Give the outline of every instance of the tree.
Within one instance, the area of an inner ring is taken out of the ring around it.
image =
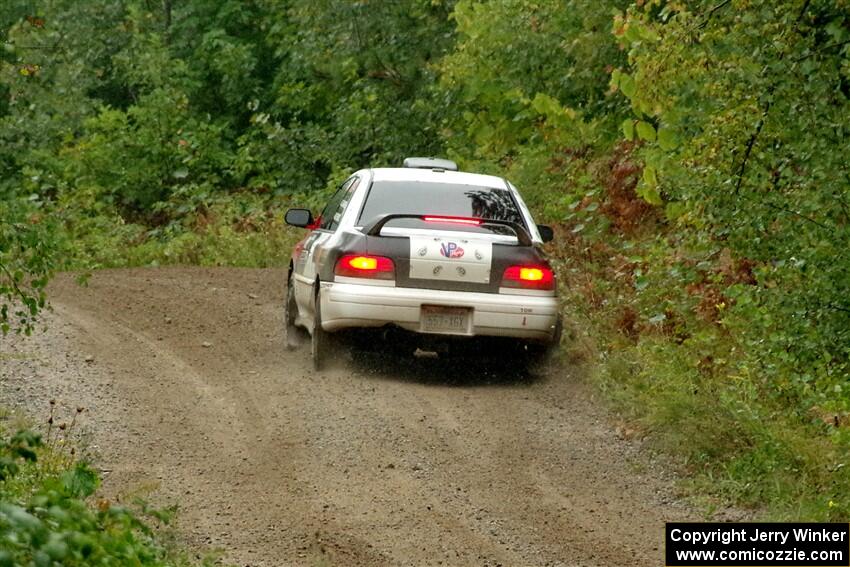
[[[741,333],[749,366],[755,365],[772,379],[765,392],[779,394],[774,384],[786,380],[789,371],[796,390],[813,404],[844,403],[834,387],[838,378],[847,375],[850,356],[850,170],[846,156],[850,117],[850,4],[845,0],[735,0],[720,3],[704,1],[687,4],[653,2],[631,8],[617,23],[616,32],[629,51],[629,68],[615,74],[614,83],[630,100],[634,115],[623,124],[627,137],[640,137],[646,145],[642,155],[646,163],[641,191],[652,203],[665,203],[681,229],[696,239],[727,247],[738,257],[755,263],[758,284],[730,290],[736,301],[725,322]]]

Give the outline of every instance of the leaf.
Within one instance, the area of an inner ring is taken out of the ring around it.
[[[85,498],[94,493],[100,483],[97,475],[90,467],[83,463],[78,463],[75,468],[62,474],[61,479],[62,485],[69,494],[76,497]]]
[[[655,42],[659,41],[660,37],[658,33],[653,29],[649,26],[643,26],[641,30],[641,35],[643,39],[648,41]]]
[[[679,202],[669,202],[665,207],[665,217],[670,221],[674,221],[681,217],[686,211],[686,207],[683,203]]]
[[[640,41],[643,37],[639,26],[633,22],[628,25],[625,31],[624,37],[631,43]]]
[[[173,172],[173,177],[177,179],[183,179],[187,177],[188,177],[189,173],[188,169],[184,168],[181,168]]]
[[[40,550],[45,553],[55,562],[61,562],[68,556],[69,550],[68,546],[62,539],[61,535],[58,533],[52,533],[50,539]]]
[[[656,187],[658,185],[656,169],[652,166],[646,165],[643,171],[643,179],[646,184],[652,187]]]
[[[0,519],[2,519],[4,524],[11,525],[14,531],[27,531],[34,532],[42,528],[42,523],[40,519],[28,512],[23,507],[4,502],[0,504]]]
[[[620,76],[619,87],[624,95],[630,98],[634,96],[636,89],[635,80],[629,75],[624,73]]]
[[[16,475],[19,469],[17,464],[9,457],[4,456],[0,458],[0,481],[3,481],[7,479]]]
[[[637,194],[650,204],[658,206],[663,205],[663,200],[661,197],[658,187],[657,173],[655,167],[646,164],[643,171],[643,175],[641,181],[636,190]]]
[[[661,128],[657,134],[659,146],[666,151],[671,151],[677,148],[679,144],[678,138],[673,130],[669,128]]]
[[[652,187],[643,185],[643,187],[637,191],[638,195],[644,199],[647,203],[658,206],[663,205],[663,200],[657,187]]]
[[[621,127],[624,135],[627,140],[631,141],[634,139],[635,129],[635,121],[632,119],[627,119],[623,121]]]
[[[558,114],[562,109],[561,104],[554,98],[548,95],[542,93],[538,93],[531,103],[532,108],[540,114],[545,116]]]
[[[18,457],[26,461],[33,462],[37,460],[37,454],[32,450],[28,448],[24,447],[15,447],[12,452]]]
[[[653,143],[656,139],[656,131],[654,127],[647,122],[643,121],[638,121],[636,127],[638,136],[642,139]]]
[[[28,430],[20,430],[9,440],[9,449],[12,454],[24,460],[33,462],[37,460],[37,455],[34,449],[42,445],[41,435]]]
[[[621,78],[623,72],[619,69],[614,69],[611,74],[611,84],[614,86],[619,86],[619,82]]]

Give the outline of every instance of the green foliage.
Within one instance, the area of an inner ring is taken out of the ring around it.
[[[639,116],[647,116],[663,126],[657,144],[649,143],[643,153],[651,179],[645,176],[645,185],[658,185],[667,199],[681,204],[685,213],[681,222],[699,230],[695,237],[722,240],[736,256],[757,262],[759,286],[734,290],[738,300],[727,321],[746,320],[755,341],[748,347],[771,359],[794,357],[775,370],[809,374],[826,355],[832,363],[832,371],[846,374],[850,340],[850,277],[850,230],[850,174],[842,142],[850,115],[850,83],[844,70],[850,53],[850,5],[842,2],[734,2],[726,9],[712,10],[709,2],[687,9],[632,9],[622,23],[623,41],[629,48],[636,90],[627,94],[621,75],[620,86]],[[656,142],[655,130],[641,119],[637,124],[638,136],[649,142]]]
[[[722,497],[750,505],[767,504],[776,514],[838,519],[850,517],[843,463],[850,452],[848,376],[850,372],[850,216],[850,175],[845,149],[850,119],[850,5],[847,0],[763,0],[699,1],[413,0],[404,3],[345,0],[189,0],[163,3],[138,0],[12,0],[0,16],[0,295],[2,329],[31,330],[50,271],[68,265],[86,268],[174,263],[253,266],[283,265],[296,234],[282,226],[282,212],[290,203],[320,208],[329,191],[355,168],[399,163],[407,155],[447,155],[468,169],[507,176],[522,190],[539,219],[557,225],[560,237],[549,252],[564,276],[569,312],[580,318],[601,355],[600,383],[667,448],[682,455],[691,472]]]
[[[411,2],[352,2],[345,0],[305,1],[266,0],[264,5],[271,15],[267,41],[279,62],[270,97],[259,98],[251,105],[253,126],[240,141],[240,155],[235,166],[249,185],[262,183],[279,191],[299,192],[324,188],[330,174],[339,168],[352,169],[372,165],[399,163],[406,155],[441,153],[438,129],[442,103],[430,89],[435,77],[434,63],[450,47],[453,34],[449,16],[453,1],[416,0]]]
[[[55,223],[49,216],[38,194],[22,195],[7,189],[5,198],[0,198],[0,246],[0,336],[12,330],[29,334],[33,329],[35,319],[46,304],[45,288],[56,261],[56,248]],[[0,185],[0,197],[5,192]]]
[[[12,436],[0,435],[0,565],[82,565],[105,564],[166,566],[189,565],[189,561],[157,543],[157,534],[130,509],[102,502],[95,510],[85,500],[94,494],[99,484],[97,473],[84,463],[61,459],[58,467],[48,464],[56,458],[50,453],[56,449],[44,445],[40,435],[23,429]]]
[[[850,229],[850,175],[844,149],[850,117],[850,82],[846,71],[850,55],[850,3],[801,1],[699,2],[686,6],[650,4],[633,7],[617,21],[615,32],[629,52],[629,70],[615,74],[611,83],[628,97],[637,120],[637,136],[646,142],[640,153],[646,165],[638,191],[649,203],[675,205],[674,224],[686,235],[687,245],[727,251],[753,274],[741,281],[716,282],[717,301],[725,306],[712,321],[725,336],[725,351],[713,353],[729,362],[713,372],[718,378],[738,376],[739,398],[747,386],[758,394],[748,409],[775,413],[769,419],[784,412],[791,423],[805,424],[818,411],[840,415],[850,409],[850,400],[843,388],[850,369]]]
[[[36,461],[36,455],[35,450],[42,445],[41,436],[30,431],[23,430],[18,432],[8,440],[0,439],[0,481],[4,481],[18,473],[19,469],[17,460],[32,462]]]
[[[506,175],[522,189],[531,206],[546,213],[550,220],[560,220],[570,213],[569,206],[581,192],[593,190],[588,172],[594,157],[608,152],[627,107],[608,90],[609,70],[625,62],[624,55],[610,38],[612,9],[623,8],[629,3],[615,0],[601,2],[572,1],[567,9],[560,1],[535,2],[524,0],[485,3],[461,0],[451,17],[457,22],[458,46],[439,63],[440,82],[437,88],[446,111],[441,125],[447,153],[468,169]]]
[[[107,68],[110,55],[121,46],[122,36],[115,33],[121,10],[116,2],[105,1],[84,2],[58,1],[46,3],[43,10],[34,9],[33,2],[13,2],[8,12],[4,6],[0,36],[4,43],[0,64],[0,222],[0,329],[4,334],[10,330],[32,332],[35,317],[45,305],[44,287],[57,264],[62,236],[51,206],[59,193],[71,190],[60,175],[67,165],[59,153],[63,144],[79,132],[85,119],[95,108],[90,92],[112,93],[113,82]]]
[[[451,2],[420,0],[411,4],[266,0],[254,2],[197,0],[171,3],[44,0],[22,4],[2,25],[8,36],[0,80],[4,112],[0,116],[0,167],[7,173],[2,184],[26,201],[16,201],[16,211],[30,198],[53,213],[65,257],[74,267],[179,262],[229,263],[264,265],[281,260],[276,235],[265,246],[256,246],[267,229],[279,230],[279,222],[265,222],[255,237],[247,238],[241,227],[254,225],[252,218],[220,220],[222,209],[239,209],[245,187],[255,194],[251,207],[274,217],[282,195],[304,195],[315,206],[341,173],[370,163],[396,163],[409,154],[441,154],[438,127],[442,114],[433,89],[436,62],[452,44]],[[34,243],[55,248],[58,244],[41,231],[26,242],[29,255],[44,261],[44,269],[27,275],[37,292],[54,264]],[[0,255],[15,247],[15,261],[34,271],[18,254],[22,247],[1,241]],[[0,294],[21,296],[8,284]],[[35,304],[44,301],[34,292]]]

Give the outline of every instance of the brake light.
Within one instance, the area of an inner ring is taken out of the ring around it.
[[[520,279],[524,281],[542,281],[546,275],[542,269],[536,268],[520,268]]]
[[[389,258],[381,256],[348,254],[341,257],[337,262],[335,268],[335,275],[341,276],[380,279],[394,279],[394,262]]]
[[[555,280],[553,271],[548,266],[525,266],[515,265],[507,268],[504,272],[502,282],[503,287],[543,290],[551,290],[555,289]]]
[[[425,222],[440,223],[450,223],[478,226],[482,223],[480,219],[464,217],[438,216],[426,216],[422,218]]]
[[[360,270],[377,270],[377,259],[372,257],[367,257],[359,256],[346,260],[349,267]]]

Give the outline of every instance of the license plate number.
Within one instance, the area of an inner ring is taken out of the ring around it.
[[[459,334],[470,334],[470,327],[472,311],[470,308],[456,307],[430,306],[422,306],[421,311],[421,326],[423,332],[432,333]]]

